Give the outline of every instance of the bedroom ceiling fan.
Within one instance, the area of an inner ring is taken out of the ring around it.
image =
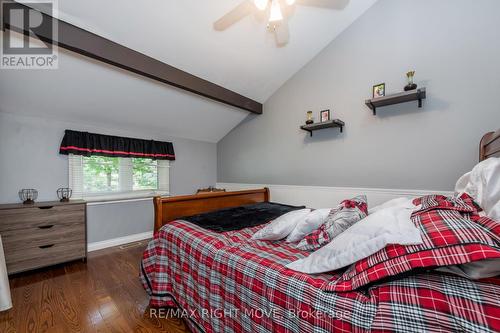
[[[285,46],[289,40],[288,19],[293,13],[295,5],[299,5],[317,7],[330,9],[341,10],[345,8],[350,0],[245,0],[214,23],[214,29],[218,31],[224,31],[234,24],[252,13],[260,17],[267,14],[267,27],[268,31],[275,34],[277,47]]]

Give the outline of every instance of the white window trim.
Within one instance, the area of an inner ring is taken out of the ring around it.
[[[136,201],[139,199],[145,199],[157,196],[169,196],[170,194],[169,188],[170,164],[168,160],[158,160],[159,165],[157,165],[165,171],[161,172],[158,172],[158,190],[147,190],[125,191],[115,192],[93,193],[85,194],[83,188],[83,157],[79,155],[69,154],[68,158],[69,174],[69,186],[73,192],[72,199],[82,199],[88,202],[103,203],[115,201]]]
[[[124,203],[133,202],[150,201],[154,198],[152,197],[147,197],[143,198],[123,199],[110,200],[98,201],[87,201],[87,205],[90,206],[94,206],[107,205]],[[162,197],[166,197],[164,196],[162,195]]]
[[[141,199],[152,198],[158,196],[169,196],[169,191],[132,191],[130,192],[116,192],[112,194],[108,193],[109,194],[95,195],[85,195],[81,198],[88,202],[97,202],[118,201],[127,201],[133,199]]]

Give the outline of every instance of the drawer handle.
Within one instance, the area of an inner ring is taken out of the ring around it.
[[[52,206],[42,206],[37,208],[42,209],[46,210],[44,209],[50,209],[54,207]]]
[[[51,245],[47,245],[39,246],[40,249],[45,249],[53,247],[55,244],[49,244]]]
[[[53,227],[55,225],[46,225],[42,226],[38,226],[39,229],[49,229]]]

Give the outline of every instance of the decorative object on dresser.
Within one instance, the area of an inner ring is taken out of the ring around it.
[[[42,202],[27,206],[23,204],[6,204],[0,205],[0,234],[2,238],[8,273],[12,274],[79,259],[86,259],[87,253],[86,224],[86,203],[82,201],[61,202],[55,201],[53,202]]]
[[[414,83],[414,79],[415,71],[408,71],[406,74],[408,80],[408,84],[404,87],[404,91],[409,91],[414,90],[417,88],[417,84]]]
[[[57,195],[60,200],[60,202],[68,202],[72,195],[72,190],[69,188],[59,188],[57,191]]]
[[[224,192],[227,190],[225,189],[219,189],[213,186],[209,186],[208,188],[200,189],[197,190],[197,194],[205,193],[220,192]]]
[[[23,201],[23,204],[33,204],[37,198],[38,196],[38,191],[35,189],[22,189],[18,192],[20,200]]]
[[[308,132],[309,132],[311,137],[313,136],[313,131],[328,128],[336,128],[336,127],[340,128],[340,132],[342,133],[343,132],[343,128],[345,124],[344,122],[338,119],[333,119],[335,120],[329,120],[324,122],[309,124],[311,125],[304,125],[299,128]]]
[[[419,89],[410,91],[393,94],[382,97],[369,99],[365,101],[365,104],[373,111],[373,115],[376,115],[376,108],[386,106],[408,102],[413,101],[418,101],[418,107],[421,108],[422,106],[422,100],[426,98],[426,88],[424,87]]]

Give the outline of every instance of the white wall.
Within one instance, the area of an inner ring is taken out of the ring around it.
[[[435,190],[451,190],[459,176],[471,169],[478,160],[478,145],[482,135],[500,127],[500,113],[497,98],[500,81],[500,45],[498,41],[500,0],[380,0],[272,96],[265,104],[263,116],[250,116],[218,143],[218,182],[416,189]],[[363,102],[371,96],[372,85],[386,81],[388,93],[401,91],[406,82],[405,72],[410,69],[416,69],[416,84],[427,87],[427,98],[422,109],[418,109],[416,102],[381,108],[375,117]],[[315,132],[312,138],[298,127],[305,122],[306,111],[313,110],[317,120],[321,109],[332,109],[334,118],[344,119],[346,125],[342,135],[337,128]]]
[[[22,188],[36,188],[39,192],[39,201],[57,200],[56,189],[68,186],[68,167],[67,156],[59,154],[59,148],[65,129],[79,130],[112,135],[118,135],[173,142],[176,155],[176,161],[171,162],[170,177],[170,190],[173,195],[194,193],[198,188],[216,184],[216,144],[170,137],[163,133],[145,133],[123,128],[119,129],[102,128],[99,125],[61,122],[54,119],[20,116],[0,112],[0,203],[19,202],[18,191]],[[89,243],[153,230],[153,210],[151,201],[142,201],[129,203],[111,204],[88,207],[88,233]]]

